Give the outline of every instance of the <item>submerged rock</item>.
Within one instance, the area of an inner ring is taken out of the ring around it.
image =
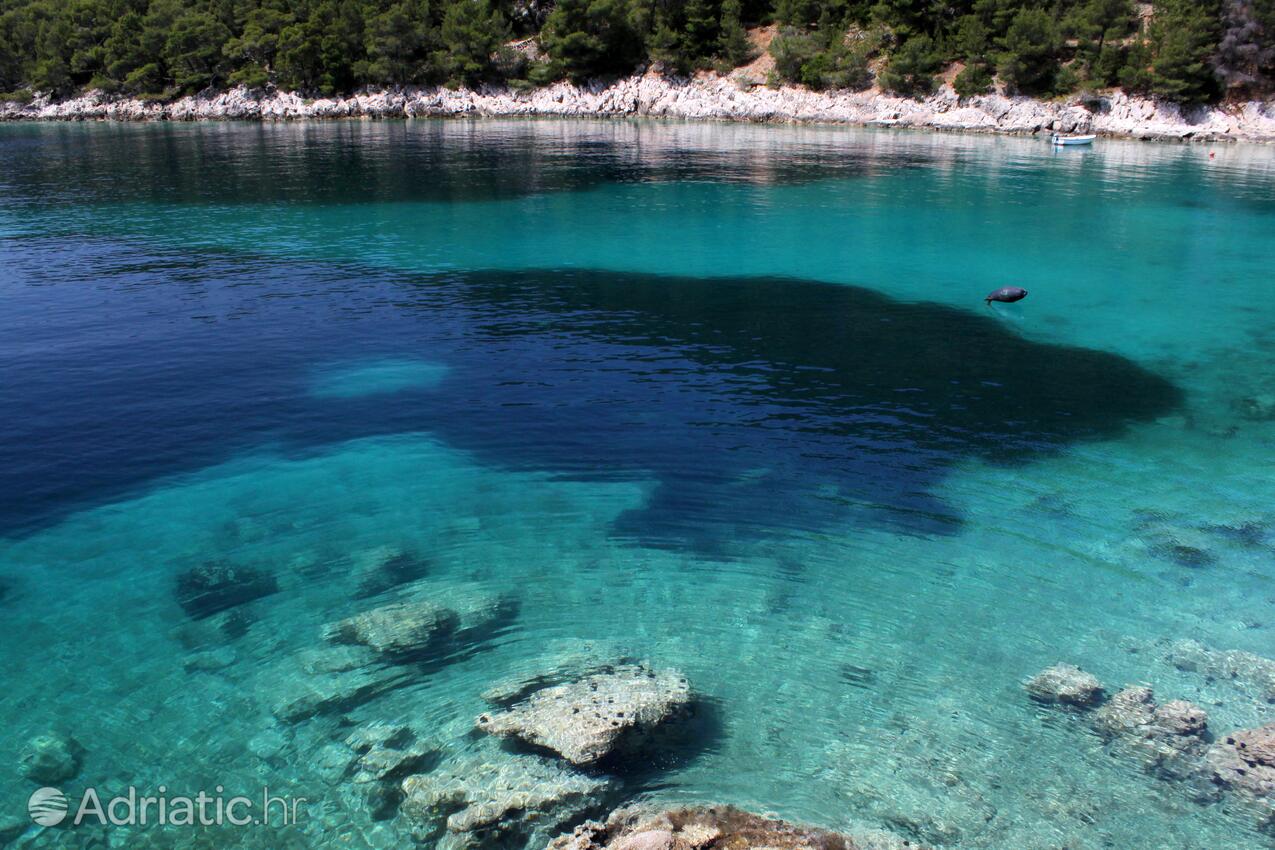
[[[1163,560],[1169,561],[1179,566],[1195,569],[1203,569],[1214,565],[1217,559],[1215,554],[1203,547],[1182,543],[1175,539],[1154,542],[1149,548],[1150,553]]]
[[[685,711],[691,700],[690,686],[685,677],[673,670],[656,671],[641,665],[631,665],[588,676],[575,682],[549,687],[535,692],[525,701],[504,712],[479,715],[477,728],[494,735],[516,737],[527,743],[548,749],[575,765],[593,764],[617,749],[631,747],[656,727]]]
[[[362,795],[373,820],[385,820],[394,817],[403,798],[401,781],[404,777],[428,769],[428,765],[438,754],[433,746],[418,738],[414,730],[405,725],[373,723],[359,727],[346,738],[345,745],[357,755],[345,768],[355,786],[363,786]]]
[[[373,596],[422,578],[429,570],[429,563],[423,558],[393,546],[379,546],[355,553],[351,559],[352,565],[351,570],[359,596]]]
[[[279,591],[275,576],[258,569],[219,562],[209,562],[182,573],[176,579],[175,596],[179,604],[191,618],[202,619]]]
[[[519,610],[519,602],[515,597],[491,591],[473,582],[441,585],[423,585],[415,591],[410,587],[405,588],[404,592],[417,598],[426,598],[455,612],[458,619],[455,633],[452,637],[453,642],[459,646],[473,648],[491,637],[515,618]]]
[[[534,691],[584,677],[620,665],[635,664],[636,660],[625,651],[610,643],[575,639],[551,641],[542,657],[528,667],[490,685],[481,695],[482,699],[496,706],[508,707],[527,697]]]
[[[1266,393],[1234,399],[1232,403],[1233,408],[1242,419],[1261,422],[1275,420],[1275,395]]]
[[[515,611],[500,595],[476,591],[471,585],[419,588],[420,593],[430,592],[431,599],[408,599],[392,602],[326,625],[322,631],[329,645],[302,650],[279,664],[269,678],[279,693],[273,708],[276,717],[293,723],[315,715],[349,710],[396,688],[425,677],[433,664],[455,661],[458,650],[473,650]]]
[[[0,847],[6,846],[16,840],[32,826],[29,818],[23,818],[7,816],[0,816]]]
[[[1152,689],[1144,686],[1134,686],[1124,688],[1116,694],[1105,704],[1095,712],[1093,723],[1094,729],[1107,738],[1136,734],[1153,723],[1156,708]]]
[[[1094,729],[1108,739],[1122,736],[1135,737],[1150,740],[1167,740],[1203,737],[1207,731],[1207,714],[1192,702],[1176,700],[1157,706],[1152,689],[1145,686],[1130,686],[1120,691],[1093,714]],[[1191,746],[1184,741],[1182,746]]]
[[[349,710],[387,692],[417,679],[421,673],[409,665],[382,665],[373,650],[358,646],[335,646],[322,649],[301,651],[278,665],[270,672],[269,680],[276,685],[278,692],[273,705],[273,714],[282,721],[294,723],[317,715]]]
[[[1128,686],[1118,692],[1096,710],[1086,714],[1091,726],[1106,742],[1112,753],[1130,759],[1148,773],[1164,780],[1182,784],[1198,802],[1216,800],[1217,791],[1204,764],[1204,756],[1210,740],[1207,714],[1199,706],[1184,700],[1174,700],[1161,705],[1156,702],[1152,689],[1145,686]],[[1027,685],[1034,698],[1063,705],[1091,706],[1101,700],[1102,690],[1096,679],[1071,665],[1058,665],[1044,671]]]
[[[428,601],[394,602],[325,626],[326,638],[335,643],[356,644],[366,646],[384,655],[403,655],[419,653],[429,649],[450,635],[459,626],[459,618],[456,612]]]
[[[57,733],[50,733],[31,739],[23,750],[20,756],[21,771],[26,778],[41,785],[54,786],[73,778],[79,773],[84,750],[82,746],[71,737]]]
[[[550,850],[699,850],[710,847],[725,850],[861,850],[915,847],[902,840],[889,840],[882,837],[862,844],[849,836],[823,829],[798,825],[756,815],[729,806],[677,808],[663,811],[645,807],[624,808],[613,812],[604,823],[593,821],[577,827],[573,833],[556,838],[548,846]]]
[[[1255,696],[1265,701],[1275,703],[1275,660],[1240,650],[1220,651],[1212,650],[1195,640],[1182,640],[1173,644],[1167,655],[1169,661],[1180,670],[1198,673],[1212,678],[1230,682],[1244,689],[1253,691]]]
[[[480,753],[468,755],[427,774],[408,776],[402,783],[401,814],[411,822],[418,836],[442,848],[465,848],[548,841],[554,830],[598,805],[607,786],[605,779],[579,774],[541,756],[506,753],[493,746]]]
[[[279,758],[281,753],[288,748],[292,740],[292,732],[290,728],[281,728],[273,726],[262,730],[247,741],[247,750],[263,762],[270,763]]]
[[[1234,732],[1213,745],[1207,753],[1207,760],[1217,782],[1227,788],[1243,792],[1257,798],[1275,801],[1275,724],[1269,724],[1262,727]]]
[[[1154,715],[1154,725],[1168,734],[1183,737],[1195,737],[1203,735],[1207,729],[1207,715],[1204,710],[1189,701],[1181,700],[1174,700],[1156,708]]]
[[[1206,713],[1192,702],[1177,700],[1158,705],[1150,687],[1131,686],[1123,689],[1090,715],[1091,726],[1107,742],[1112,752],[1130,759],[1144,771],[1161,779],[1184,784],[1197,801],[1210,801],[1217,796],[1203,763],[1203,757],[1210,739]]]
[[[228,668],[238,661],[238,653],[231,647],[224,646],[217,648],[195,652],[186,657],[183,662],[183,668],[187,673],[206,672],[216,672]]]
[[[1138,559],[1149,557],[1190,569],[1203,569],[1216,565],[1218,558],[1215,548],[1220,541],[1216,536],[1194,524],[1194,520],[1186,517],[1171,517],[1155,511],[1138,511],[1135,526],[1136,534],[1128,542],[1131,556]]]
[[[1038,701],[1085,708],[1099,704],[1103,700],[1104,688],[1096,677],[1071,664],[1059,663],[1040,672],[1024,685],[1030,696]]]
[[[357,729],[346,738],[346,745],[359,754],[352,764],[352,781],[359,784],[400,779],[409,774],[417,772],[427,760],[436,754],[436,748],[417,738],[415,731],[405,725],[369,724]]]
[[[173,629],[171,636],[192,654],[231,643],[247,635],[256,621],[248,608],[240,607],[214,614],[205,618],[188,620]]]

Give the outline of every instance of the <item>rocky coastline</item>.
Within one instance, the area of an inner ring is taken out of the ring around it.
[[[1262,102],[1189,108],[1115,92],[1056,101],[1043,101],[997,94],[961,99],[947,85],[923,101],[901,98],[871,90],[860,92],[817,92],[798,87],[770,88],[747,77],[706,74],[690,79],[668,78],[652,72],[608,82],[575,85],[565,82],[525,92],[501,86],[449,89],[444,87],[392,89],[357,93],[347,97],[307,98],[295,92],[237,89],[189,96],[168,102],[112,96],[98,90],[60,101],[39,95],[28,103],[0,102],[0,120],[206,121],[221,120],[392,119],[438,117],[637,117],[777,123],[820,123],[1024,135],[1055,131],[1150,140],[1275,142],[1275,103]]]

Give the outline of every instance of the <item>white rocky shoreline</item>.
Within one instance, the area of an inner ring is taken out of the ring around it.
[[[237,89],[189,96],[168,102],[118,97],[94,90],[61,102],[40,95],[28,103],[0,103],[0,120],[202,121],[213,120],[395,119],[421,117],[647,117],[781,123],[829,123],[1023,135],[1052,131],[1154,140],[1275,142],[1275,103],[1263,102],[1192,108],[1116,93],[1049,102],[997,94],[961,99],[946,85],[925,100],[904,99],[872,90],[861,92],[816,92],[798,87],[769,88],[739,77],[707,74],[691,79],[675,79],[648,72],[609,82],[575,85],[564,82],[527,92],[500,86],[450,89],[443,87],[393,89],[363,92],[344,97],[310,99],[293,92]]]

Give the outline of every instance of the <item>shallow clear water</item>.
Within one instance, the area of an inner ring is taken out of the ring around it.
[[[285,789],[317,802],[297,828],[213,832],[214,846],[394,847],[409,841],[401,818],[374,821],[356,793],[321,764],[339,718],[280,724],[272,715],[297,651],[321,644],[321,625],[371,606],[356,567],[378,546],[415,555],[429,594],[498,592],[517,609],[467,650],[409,684],[346,711],[349,722],[406,721],[452,757],[484,746],[470,731],[486,687],[588,641],[596,652],[681,668],[699,695],[696,719],[681,739],[616,778],[608,805],[639,798],[729,802],[839,829],[883,829],[939,847],[1244,848],[1271,844],[1230,801],[1204,803],[1106,749],[1079,718],[1030,703],[1022,680],[1060,659],[1094,671],[1111,690],[1135,681],[1204,706],[1217,733],[1275,719],[1265,693],[1177,668],[1167,658],[1174,640],[1275,655],[1273,423],[1246,417],[1237,400],[1275,392],[1275,310],[1268,301],[1275,222],[1275,157],[1268,149],[1177,147],[1115,142],[1055,153],[1039,141],[808,128],[589,122],[416,122],[264,126],[0,126],[0,506],[0,655],[7,691],[0,705],[0,814],[20,815],[33,785],[15,770],[25,741],[51,729],[70,733],[87,748],[74,788]],[[173,593],[177,576],[208,561],[269,571],[280,591],[242,607],[232,633],[188,616]],[[191,846],[189,833],[29,830],[20,841],[55,846]],[[1019,305],[984,307],[983,294],[1011,282],[1032,290]],[[212,650],[230,663],[191,669]]]

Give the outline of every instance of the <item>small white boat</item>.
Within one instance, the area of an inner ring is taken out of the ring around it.
[[[1051,143],[1056,146],[1089,145],[1097,138],[1096,135],[1082,135],[1064,136],[1056,133],[1051,136]]]

